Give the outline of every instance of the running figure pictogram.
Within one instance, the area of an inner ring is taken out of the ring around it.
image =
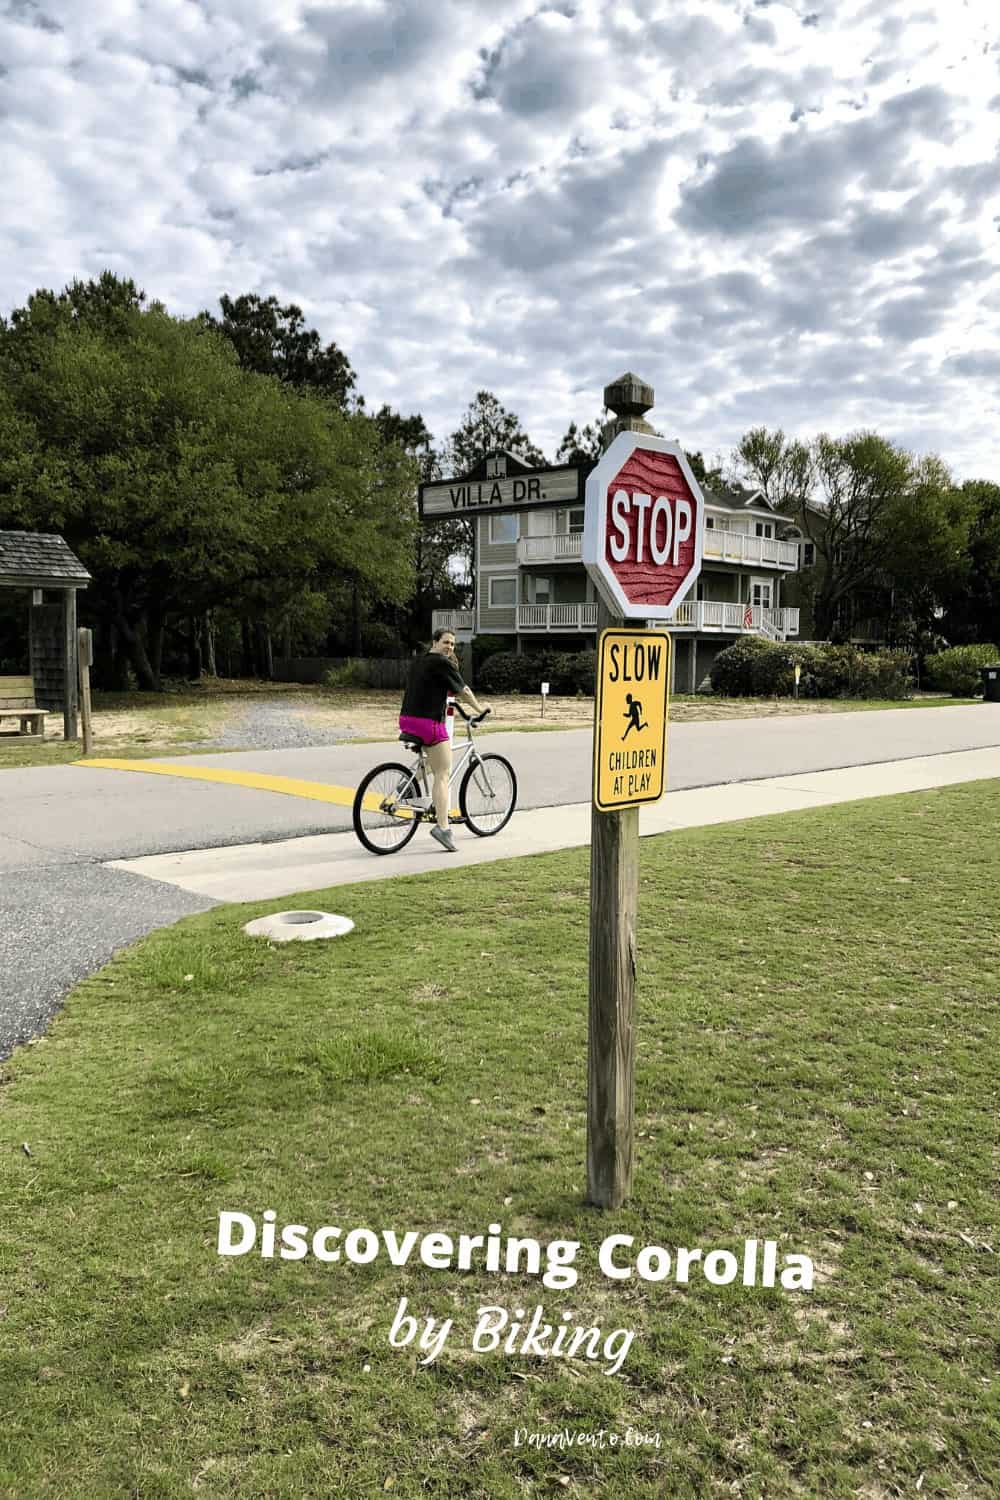
[[[629,706],[624,716],[629,720],[626,729],[622,736],[623,741],[632,729],[641,730],[648,727],[647,722],[640,722],[642,713],[642,705],[640,701],[633,698],[631,694],[626,694],[626,701]]]

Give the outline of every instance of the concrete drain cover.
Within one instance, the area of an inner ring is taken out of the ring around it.
[[[248,935],[266,937],[273,941],[309,940],[333,938],[345,935],[355,929],[353,921],[343,916],[317,911],[289,911],[275,914],[249,922],[243,929]]]

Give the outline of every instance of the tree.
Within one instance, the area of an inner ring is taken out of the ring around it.
[[[305,328],[303,310],[293,303],[281,308],[273,295],[265,299],[252,292],[233,299],[226,295],[220,296],[221,320],[206,311],[201,316],[205,325],[229,339],[236,351],[241,367],[255,373],[274,376],[300,390],[308,390],[323,396],[345,410],[356,382],[356,376],[346,355],[332,342],[324,347],[317,330]]]
[[[519,417],[505,408],[491,392],[479,390],[468,407],[460,425],[448,440],[444,461],[448,474],[456,476],[469,472],[487,453],[496,450],[509,450],[528,465],[542,467],[546,464],[545,457],[522,430]]]
[[[371,419],[375,424],[383,442],[395,444],[405,452],[419,459],[422,465],[433,456],[433,438],[419,412],[406,418],[384,403]]]
[[[878,528],[882,553],[881,575],[883,600],[888,589],[887,635],[894,643],[915,646],[937,634],[942,600],[964,594],[969,574],[969,536],[976,509],[970,494],[955,487],[945,464],[934,454],[911,462],[909,480],[903,491],[890,499]]]
[[[602,452],[602,434],[603,420],[600,417],[580,430],[575,422],[571,422],[561,441],[556,453],[556,464],[584,465],[597,462]]]
[[[505,408],[491,392],[480,389],[468,407],[459,426],[447,441],[441,459],[441,467],[447,477],[457,477],[471,471],[489,452],[506,449],[530,466],[545,467],[545,457],[522,430],[519,417]],[[474,518],[456,518],[452,523],[455,541],[455,556],[465,576],[471,581],[473,567],[475,524]]]
[[[264,629],[285,612],[320,597],[338,575],[377,597],[403,601],[412,589],[413,495],[418,465],[394,444],[384,444],[372,419],[338,409],[329,399],[241,369],[229,343],[199,320],[174,320],[158,305],[143,310],[126,291],[116,298],[101,280],[92,293],[37,294],[0,329],[0,525],[62,532],[95,576],[81,604],[124,647],[141,687],[158,688],[163,637],[171,618],[192,619],[214,605],[227,604],[247,622],[258,621]]]
[[[857,616],[876,619],[890,638],[911,640],[931,628],[940,594],[962,573],[962,556],[968,531],[969,506],[956,495],[942,460],[934,456],[919,460],[874,432],[862,431],[837,439],[822,433],[809,444],[787,441],[783,432],[756,428],[745,434],[737,449],[738,468],[785,514],[793,516],[815,549],[817,566],[810,581],[815,633],[822,638],[847,634]]]
[[[720,489],[725,486],[725,479],[721,467],[717,466],[707,468],[701,451],[689,452],[685,449],[685,456],[700,486],[713,490]]]
[[[1000,485],[984,480],[965,481],[957,493],[969,506],[969,526],[965,574],[954,580],[945,595],[942,629],[949,642],[956,644],[994,643],[1000,641]]]
[[[786,439],[783,430],[769,432],[765,427],[748,430],[741,439],[736,452],[737,471],[760,490],[775,509],[797,511],[811,490],[815,476],[815,459],[807,443]]]
[[[414,485],[413,510],[415,531],[414,554],[414,590],[405,610],[393,610],[396,633],[414,644],[429,636],[433,608],[460,608],[468,603],[469,584],[456,576],[455,558],[460,557],[466,539],[460,523],[446,517],[429,524],[420,524],[416,506],[416,489]],[[418,481],[429,482],[442,477],[441,456],[434,451],[433,438],[420,414],[404,417],[384,404],[373,418],[383,440],[400,448],[419,464]]]

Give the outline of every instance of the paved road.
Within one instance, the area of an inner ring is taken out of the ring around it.
[[[136,937],[214,903],[103,865],[109,860],[346,830],[350,825],[349,808],[244,788],[117,771],[62,766],[0,772],[0,1056],[43,1028],[70,986]],[[982,705],[676,725],[670,732],[668,787],[690,788],[1000,745],[1000,707]],[[489,735],[481,743],[510,757],[518,770],[521,807],[555,806],[589,800],[591,743],[590,731]],[[183,757],[176,764],[243,769],[353,787],[368,766],[400,749],[393,743]]]
[[[103,860],[292,837],[351,828],[350,808],[243,788],[160,776],[69,766],[0,772],[0,870],[20,867],[22,855],[8,847],[10,839],[30,847],[32,864],[53,854],[64,860]],[[676,725],[670,731],[667,781],[676,790],[1000,745],[1000,705],[966,707],[798,716]],[[482,736],[481,747],[508,755],[519,774],[519,807],[554,806],[589,801],[592,743],[589,729],[531,734],[513,733]],[[409,759],[396,742],[163,758],[162,763],[250,771],[355,787],[366,770],[383,758]]]

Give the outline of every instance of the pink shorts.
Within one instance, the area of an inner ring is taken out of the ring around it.
[[[408,715],[400,715],[399,720],[399,727],[401,731],[420,739],[427,745],[433,745],[447,741],[450,737],[446,723]]]

